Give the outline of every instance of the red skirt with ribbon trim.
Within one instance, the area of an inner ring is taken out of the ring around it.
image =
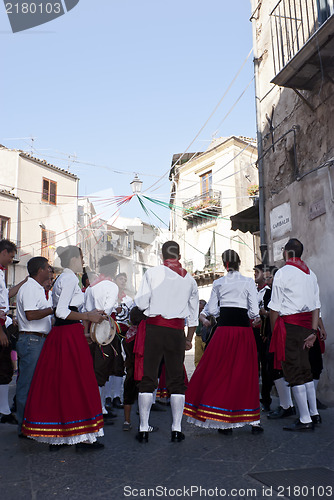
[[[22,428],[22,433],[39,441],[54,444],[73,444],[83,441],[95,442],[97,435],[103,435],[103,420],[100,395],[93,367],[93,362],[85,336],[83,326],[79,323],[69,325],[57,326],[52,329],[45,342],[37,364],[27,400]]]
[[[231,326],[222,326],[217,328],[190,381],[186,394],[184,414],[188,416],[190,422],[201,427],[222,428],[240,427],[247,424],[254,424],[259,423],[260,417],[259,388],[257,353],[254,335],[251,327]]]

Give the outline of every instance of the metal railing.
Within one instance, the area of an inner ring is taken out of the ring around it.
[[[197,196],[196,196],[183,202],[183,210],[198,210],[212,206],[221,207],[221,191],[212,190],[212,189],[202,194]]]
[[[276,5],[270,14],[271,28],[271,33],[273,52],[275,74],[279,73],[328,18],[334,13],[333,0],[280,0]]]

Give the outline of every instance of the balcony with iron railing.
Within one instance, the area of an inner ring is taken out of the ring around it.
[[[270,14],[271,28],[271,37],[275,76],[271,83],[290,88],[312,90],[318,79],[327,77],[331,78],[334,65],[334,0],[280,0]]]
[[[189,199],[183,202],[183,218],[188,221],[196,219],[209,219],[213,217],[218,217],[221,212],[221,191],[218,191],[210,189],[210,190],[202,194]]]

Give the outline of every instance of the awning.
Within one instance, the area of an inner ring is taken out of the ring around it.
[[[232,223],[230,229],[234,231],[239,230],[245,233],[249,231],[252,234],[260,230],[259,225],[259,206],[257,202],[256,204],[230,217]]]

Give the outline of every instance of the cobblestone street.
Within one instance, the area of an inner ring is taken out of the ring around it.
[[[314,432],[300,433],[283,432],[282,427],[288,421],[293,421],[293,417],[280,421],[270,421],[263,414],[262,421],[265,431],[262,435],[252,435],[249,427],[235,430],[232,436],[219,435],[217,431],[196,428],[184,422],[185,441],[180,443],[170,443],[170,409],[164,412],[151,412],[151,424],[159,426],[160,430],[150,436],[149,444],[140,444],[135,440],[136,426],[129,432],[122,432],[123,415],[120,409],[114,426],[105,427],[104,450],[77,454],[73,448],[61,449],[57,452],[50,453],[47,445],[17,438],[15,426],[6,424],[0,426],[1,454],[1,497],[5,500],[43,500],[55,498],[74,500],[108,498],[117,499],[143,497],[161,497],[196,498],[229,496],[235,498],[329,498],[328,490],[319,489],[320,476],[312,469],[319,468],[319,472],[334,470],[333,444],[334,440],[333,432],[334,408],[321,411],[323,422]],[[257,472],[290,470],[287,482],[275,491],[253,477]],[[304,486],[303,495],[290,495],[294,485]],[[192,371],[193,355],[191,351],[186,357],[187,372]],[[305,483],[297,482],[300,469],[311,469],[304,477]],[[133,421],[135,425],[138,418],[133,410]],[[275,397],[272,408],[278,403]],[[333,471],[331,483],[333,487]]]

